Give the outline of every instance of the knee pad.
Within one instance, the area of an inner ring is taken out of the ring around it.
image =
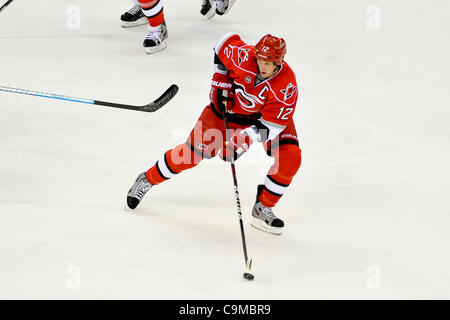
[[[291,144],[285,144],[279,146],[275,156],[276,161],[274,167],[276,167],[276,172],[271,173],[269,174],[274,175],[280,177],[282,181],[281,182],[289,183],[292,178],[297,172],[301,165],[302,158],[301,157],[301,149],[297,145]]]

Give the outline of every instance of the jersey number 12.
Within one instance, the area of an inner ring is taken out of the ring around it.
[[[281,109],[280,107],[280,112],[278,116],[277,115],[277,119],[288,120],[288,115],[292,113],[294,109],[295,108],[288,108],[282,107]]]

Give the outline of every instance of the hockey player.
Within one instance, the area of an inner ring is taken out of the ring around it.
[[[122,27],[131,27],[146,24],[148,23],[149,32],[143,43],[144,48],[146,53],[149,54],[155,53],[164,49],[167,47],[166,40],[168,36],[167,28],[164,17],[163,4],[163,0],[134,0],[135,4],[133,7],[121,16]]]
[[[214,61],[215,67],[210,94],[210,104],[204,109],[186,142],[166,152],[155,165],[146,172],[140,174],[129,191],[127,197],[128,208],[135,209],[149,189],[173,177],[183,171],[194,167],[204,158],[212,158],[218,154],[226,161],[236,160],[249,149],[252,142],[262,142],[268,155],[275,158],[275,163],[270,169],[263,184],[258,186],[256,200],[253,208],[251,225],[258,229],[275,234],[281,234],[285,222],[276,216],[272,209],[283,195],[300,167],[301,161],[301,153],[293,117],[299,92],[294,72],[284,60],[286,45],[284,39],[267,34],[254,46],[247,44],[236,34],[227,34],[218,41],[214,48],[215,54]],[[226,114],[231,138],[227,141],[223,114]]]
[[[219,15],[223,15],[229,11],[236,0],[203,0],[202,3],[202,7],[200,13],[210,19],[217,13]]]

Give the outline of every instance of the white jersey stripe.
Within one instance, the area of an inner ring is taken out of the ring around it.
[[[218,56],[220,49],[221,49],[224,42],[229,38],[234,35],[236,34],[234,33],[227,33],[221,38],[219,40],[214,47],[215,52]]]

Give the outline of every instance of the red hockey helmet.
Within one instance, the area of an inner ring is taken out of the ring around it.
[[[280,65],[283,61],[284,57],[286,53],[286,44],[283,38],[279,38],[271,35],[272,34],[267,34],[261,38],[255,47],[255,54],[258,59],[269,62],[273,62],[277,65]]]

